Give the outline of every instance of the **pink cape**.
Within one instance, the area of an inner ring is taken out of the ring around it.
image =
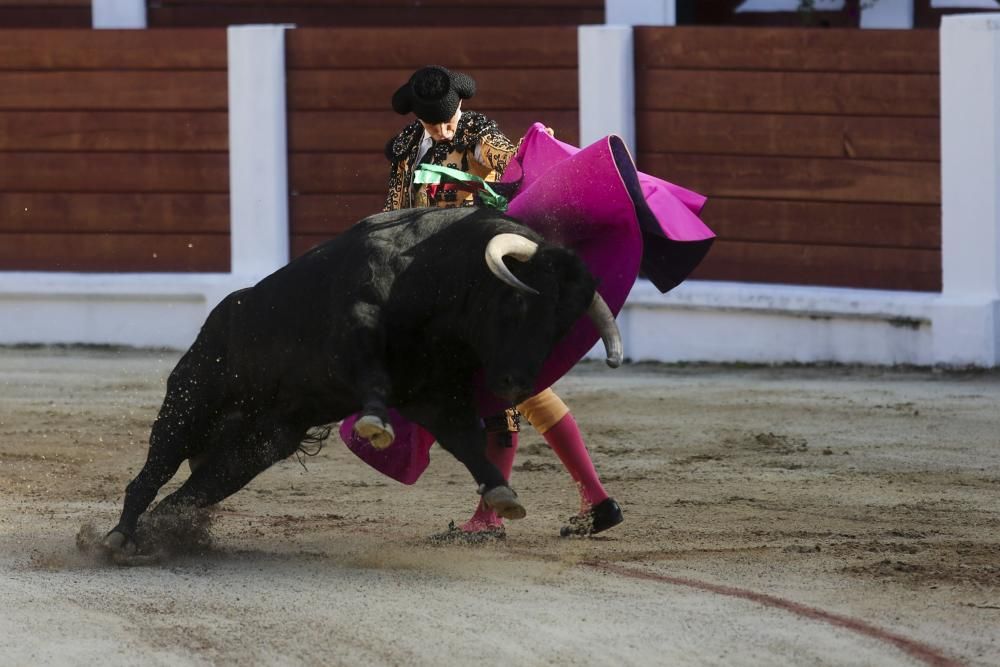
[[[697,218],[706,197],[637,171],[620,137],[612,135],[581,149],[551,138],[540,123],[532,125],[500,182],[515,192],[506,213],[543,235],[548,241],[574,249],[598,280],[598,290],[614,314],[618,315],[641,270],[663,292],[679,284],[706,254],[715,235]],[[357,415],[344,420],[338,432],[353,453],[377,470],[405,484],[415,483],[429,463],[429,450],[436,438],[392,409],[389,414],[396,437],[391,447],[379,451],[352,431]],[[543,391],[567,373],[601,338],[585,315],[554,348],[537,379],[536,391]],[[510,406],[488,391],[480,376],[476,381],[476,395],[480,416],[493,415]]]

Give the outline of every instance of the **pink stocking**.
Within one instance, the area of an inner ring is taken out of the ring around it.
[[[602,486],[576,422],[571,413],[567,414],[542,435],[576,482],[581,496],[582,511],[587,511],[594,505],[608,498],[608,494]]]
[[[509,447],[504,441],[504,433],[487,433],[486,458],[494,464],[504,477],[509,482],[518,443],[518,433],[509,433],[511,439]],[[461,530],[468,532],[476,532],[503,527],[503,520],[480,499],[477,509],[470,520],[461,526]]]

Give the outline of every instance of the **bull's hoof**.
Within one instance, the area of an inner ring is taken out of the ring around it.
[[[115,558],[123,557],[126,558],[134,556],[137,550],[137,546],[134,540],[125,534],[117,530],[111,530],[104,538],[101,542],[101,547],[110,555]]]
[[[508,486],[497,486],[483,493],[482,497],[485,503],[500,516],[506,519],[520,519],[526,517],[526,510],[517,499],[517,494]]]
[[[113,530],[99,543],[110,563],[121,566],[141,566],[157,564],[163,561],[163,553],[148,554],[139,552],[138,547],[134,539],[117,530]]]
[[[394,440],[395,435],[391,424],[385,422],[376,415],[365,415],[357,420],[353,427],[353,431],[359,436],[368,440],[373,447],[380,450],[384,449],[390,446]]]

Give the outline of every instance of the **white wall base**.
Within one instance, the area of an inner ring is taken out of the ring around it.
[[[1000,366],[1000,301],[960,302],[945,300],[940,294],[704,281],[690,281],[663,296],[647,281],[639,280],[619,317],[626,357],[634,361],[780,363],[850,363],[880,365]],[[256,282],[253,276],[221,274],[82,274],[26,273],[0,273],[0,344],[99,344],[186,349],[193,341],[210,310],[228,293]],[[604,351],[599,343],[587,357],[601,359]]]
[[[0,344],[98,344],[185,349],[192,343],[209,312],[226,294],[252,283],[249,279],[227,274],[99,274],[31,273],[0,273]]]
[[[652,360],[670,362],[690,361],[764,363],[806,363],[827,362],[884,365],[906,364],[925,365],[934,364],[932,319],[938,294],[706,281],[689,281],[664,296],[647,281],[639,280],[618,319],[623,338],[626,357],[634,361]],[[604,355],[599,343],[588,356],[599,359]]]
[[[986,367],[1000,366],[1000,300],[990,298],[958,300],[944,295],[936,307],[934,319],[935,323],[934,357],[937,362],[944,365],[970,365]]]

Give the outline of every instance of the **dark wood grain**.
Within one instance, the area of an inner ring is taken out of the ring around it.
[[[102,192],[106,193],[125,192],[229,193],[228,155],[224,153],[52,153],[5,153],[0,160],[0,192]]]
[[[191,29],[164,31],[146,30],[76,30],[62,29],[40,30],[0,30],[0,70],[96,70],[119,69],[156,70],[225,70],[227,66],[227,41],[225,29]],[[89,1],[86,10],[86,28],[91,25]]]
[[[719,240],[692,275],[694,279],[832,286],[873,289],[906,290],[934,292],[941,290],[941,259],[939,251],[901,248],[871,248],[852,246],[826,246],[729,241]]]
[[[711,196],[813,201],[933,204],[940,204],[940,170],[936,163],[920,162],[829,159],[693,155],[692,154],[640,154],[639,166],[644,171]]]
[[[226,112],[62,111],[0,111],[0,151],[228,151],[228,118]]]
[[[940,124],[937,118],[903,118],[839,115],[810,115],[665,111],[644,111],[636,113],[638,152],[672,152],[772,156],[784,156],[933,161],[940,160]]]
[[[939,113],[939,81],[937,75],[923,74],[734,71],[653,69],[638,71],[636,77],[636,108],[640,110],[675,110],[732,112],[842,114],[890,116],[919,116],[936,117]]]
[[[33,270],[99,272],[158,272],[224,272],[229,270],[229,237],[222,234],[163,234],[1,233],[0,238],[0,270],[29,271]]]
[[[933,74],[939,72],[938,51],[938,35],[936,30],[866,30],[848,29],[684,26],[680,27],[638,27],[635,31],[636,66],[641,68],[718,69],[836,72],[915,73]]]

